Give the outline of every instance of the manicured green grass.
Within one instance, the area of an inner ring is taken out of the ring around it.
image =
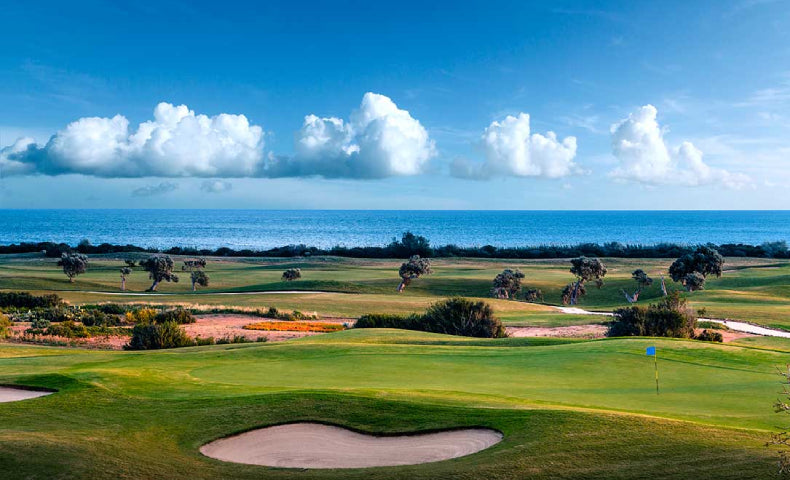
[[[773,413],[772,405],[779,387],[774,367],[785,362],[786,353],[771,349],[640,338],[582,342],[553,339],[483,340],[404,331],[371,329],[346,331],[282,343],[201,347],[151,352],[107,352],[0,344],[0,383],[16,383],[61,389],[57,394],[23,402],[0,404],[0,472],[14,472],[11,478],[541,478],[767,478],[773,473],[774,453],[763,446],[770,430],[787,420]],[[418,466],[342,471],[298,471],[229,464],[202,457],[197,448],[211,439],[263,425],[299,420],[325,421],[372,432],[403,432],[464,426],[485,426],[501,430],[506,438],[497,446],[469,457]],[[662,393],[655,394],[652,359],[643,354],[647,345],[658,346]]]

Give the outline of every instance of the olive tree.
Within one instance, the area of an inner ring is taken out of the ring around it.
[[[193,270],[190,275],[192,284],[192,290],[196,292],[196,286],[198,285],[206,288],[209,284],[209,276],[202,270]]]
[[[129,267],[123,267],[120,269],[121,285],[121,290],[124,291],[126,290],[126,277],[131,274],[133,270]]]
[[[724,258],[719,252],[712,248],[707,246],[699,246],[694,252],[683,255],[673,262],[669,268],[669,274],[673,281],[679,282],[690,292],[704,289],[706,278],[710,275],[721,276],[724,262]]]
[[[515,298],[515,297],[521,289],[521,282],[525,275],[517,269],[505,269],[504,271],[496,275],[493,281],[492,295],[497,298],[504,299]]]
[[[301,278],[301,272],[300,268],[290,268],[283,272],[281,279],[283,281],[292,281],[297,280]]]
[[[639,296],[644,288],[648,287],[653,284],[653,280],[643,269],[637,269],[632,272],[632,277],[635,281],[637,283],[637,287],[632,296],[623,289],[620,289],[629,303],[634,303],[638,301]]]
[[[69,282],[74,282],[76,276],[85,273],[88,263],[88,258],[86,255],[78,253],[63,253],[60,260],[58,262],[58,266],[61,266],[65,275],[69,278]]]
[[[399,270],[399,274],[402,280],[397,290],[400,294],[413,280],[418,278],[423,275],[427,275],[432,273],[430,258],[422,258],[418,255],[412,255],[408,261],[402,264]]]
[[[196,291],[196,285],[204,286],[208,286],[209,282],[209,277],[202,269],[206,267],[207,261],[203,258],[196,259],[188,259],[183,262],[182,271],[190,272],[190,277],[192,285],[192,290]]]
[[[603,286],[603,278],[607,272],[605,265],[597,258],[590,258],[582,256],[577,258],[571,259],[571,267],[570,272],[576,276],[576,280],[568,285],[563,289],[562,296],[563,303],[573,305],[577,304],[579,297],[586,295],[585,282],[594,281],[598,289]]]
[[[177,283],[179,280],[178,276],[173,272],[174,267],[174,263],[170,256],[166,255],[158,254],[150,257],[140,262],[140,266],[149,273],[149,277],[153,282],[147,291],[156,291],[157,286],[163,281]]]

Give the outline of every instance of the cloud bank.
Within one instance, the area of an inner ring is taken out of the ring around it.
[[[207,193],[223,193],[232,190],[232,185],[230,182],[221,180],[204,180],[201,185],[200,190]]]
[[[262,127],[251,124],[244,115],[222,114],[211,117],[195,113],[186,106],[161,103],[155,108],[153,120],[142,123],[133,131],[126,116],[118,115],[111,118],[89,117],[72,122],[52,137],[46,145],[39,145],[29,138],[20,139],[0,151],[0,165],[4,175],[42,174],[46,175],[79,174],[100,177],[293,177],[320,176],[328,178],[378,178],[421,174],[430,159],[436,155],[435,145],[424,127],[405,110],[401,109],[387,96],[366,92],[359,107],[347,121],[334,117],[307,116],[295,139],[295,155],[279,156],[264,152],[264,133]]]
[[[464,159],[455,159],[450,166],[450,174],[455,177],[475,179],[485,179],[494,176],[541,177],[550,178],[558,178],[582,172],[573,161],[576,155],[577,145],[575,136],[568,136],[560,141],[554,132],[550,131],[545,134],[531,133],[529,114],[521,113],[517,117],[507,116],[502,122],[494,121],[484,131],[481,138],[481,145],[485,155],[485,161],[481,164],[476,164]]]
[[[703,160],[703,152],[686,140],[674,148],[668,146],[663,137],[664,132],[657,122],[657,109],[649,104],[641,107],[622,120],[611,127],[612,143],[612,152],[620,165],[609,173],[610,177],[621,180],[638,182],[651,185],[676,184],[687,186],[696,186],[716,183],[731,188],[739,188],[751,184],[751,179],[744,174],[734,173],[707,165]]]
[[[435,143],[429,136],[425,128],[405,110],[401,109],[388,97],[370,92],[364,95],[360,107],[351,114],[348,121],[335,117],[320,117],[311,114],[306,116],[302,127],[295,137],[295,155],[290,157],[271,157],[263,172],[265,176],[274,177],[320,176],[328,178],[380,178],[392,176],[418,175],[423,172],[429,160],[436,155]]]
[[[153,120],[141,123],[135,130],[130,130],[129,120],[120,114],[110,118],[88,117],[72,122],[53,136],[45,146],[39,146],[30,139],[20,139],[13,145],[0,151],[0,164],[8,175],[37,173],[46,175],[79,174],[101,177],[239,177],[255,175],[262,163],[264,139],[262,128],[249,123],[244,115],[221,114],[211,117],[196,114],[185,105],[174,106],[168,103],[160,103],[155,107]]]

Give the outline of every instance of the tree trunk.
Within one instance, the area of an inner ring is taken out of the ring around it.
[[[570,303],[572,305],[576,305],[577,303],[577,297],[579,288],[581,284],[581,280],[578,280],[571,294]]]
[[[69,276],[69,281],[70,283],[74,283],[75,281],[75,277],[73,276]]]
[[[122,276],[121,279],[121,290],[124,291],[125,291],[125,282],[126,280],[124,276]]]
[[[156,289],[159,283],[159,281],[155,280],[154,281],[152,285],[148,290],[152,292],[157,290]]]
[[[402,293],[402,292],[405,288],[405,280],[401,280],[403,281],[399,284],[397,291],[398,293]]]
[[[194,280],[192,282],[192,290],[193,292],[196,291],[196,284]]]
[[[664,277],[665,276],[661,275],[661,288],[663,296],[667,296],[668,295],[665,283]]]

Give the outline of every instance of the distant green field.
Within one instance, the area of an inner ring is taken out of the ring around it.
[[[0,290],[54,291],[73,302],[129,301],[167,303],[197,303],[210,305],[275,306],[279,308],[318,312],[323,315],[353,317],[372,312],[407,313],[421,311],[438,299],[453,295],[488,298],[492,278],[504,268],[518,267],[526,274],[525,285],[543,289],[546,304],[559,304],[561,288],[572,280],[567,260],[510,261],[477,259],[438,259],[434,261],[434,274],[417,280],[401,295],[394,292],[398,283],[397,269],[401,260],[367,260],[320,257],[305,259],[209,259],[207,271],[211,278],[211,287],[192,293],[186,277],[179,284],[163,284],[159,291],[176,295],[144,296],[121,296],[87,292],[119,293],[120,282],[118,270],[122,264],[121,258],[91,258],[91,268],[73,284],[69,284],[54,260],[35,255],[0,256]],[[709,279],[705,290],[688,295],[693,307],[707,309],[708,316],[741,320],[777,327],[790,328],[790,262],[768,259],[728,259],[723,277]],[[608,311],[626,304],[620,289],[631,291],[636,287],[629,273],[638,267],[646,270],[655,280],[654,285],[642,293],[640,301],[645,304],[660,297],[659,274],[666,271],[671,261],[660,259],[604,259],[609,270],[604,287],[599,290],[591,286],[579,306],[590,309]],[[583,317],[560,314],[548,306],[489,299],[503,320],[510,325],[565,325],[600,322],[602,317]],[[150,285],[145,272],[136,270],[127,282],[129,292],[142,292]],[[326,291],[330,294],[220,295],[227,292],[251,292],[280,290]],[[288,267],[302,268],[303,280],[288,283],[280,281],[281,272]],[[680,287],[667,278],[669,288]]]
[[[0,472],[15,472],[11,478],[404,478],[739,478],[771,478],[776,453],[763,446],[770,432],[790,420],[772,412],[779,386],[775,367],[786,363],[788,342],[744,347],[696,342],[636,338],[585,342],[548,339],[474,339],[392,330],[353,330],[282,343],[203,347],[151,352],[115,352],[0,345],[0,383],[17,383],[61,389],[54,395],[24,402],[0,404]],[[504,431],[504,442],[470,457],[417,466],[341,471],[299,471],[229,464],[200,456],[198,447],[211,439],[263,425],[300,420],[324,421],[372,432],[402,432],[464,426],[486,426]],[[655,394],[652,359],[643,354],[646,345],[658,346],[662,394]]]

